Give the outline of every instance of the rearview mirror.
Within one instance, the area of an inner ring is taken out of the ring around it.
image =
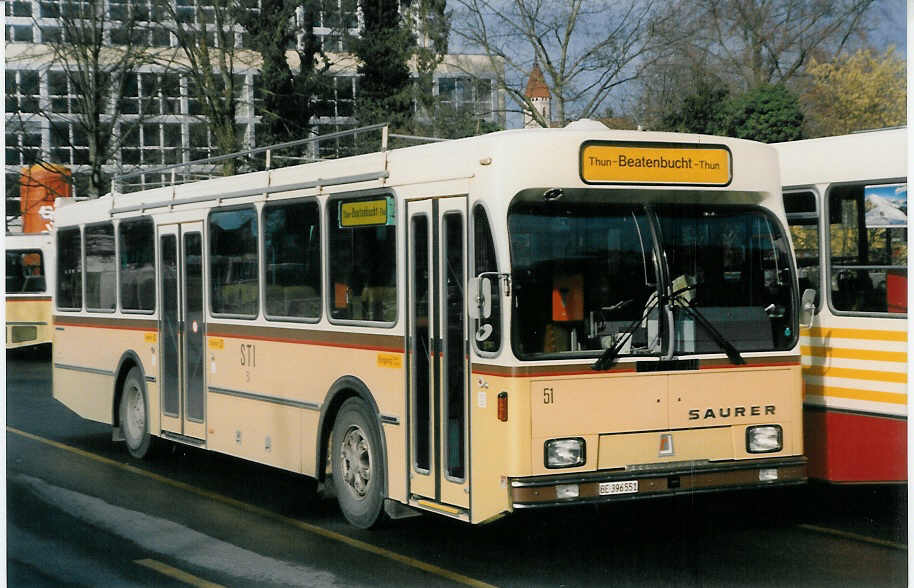
[[[801,298],[800,321],[800,326],[808,328],[812,326],[813,319],[815,312],[815,307],[816,291],[812,289],[805,289]]]
[[[479,276],[470,281],[469,286],[469,314],[471,319],[478,320],[483,320],[487,319],[491,316],[492,308],[492,288],[490,276]]]

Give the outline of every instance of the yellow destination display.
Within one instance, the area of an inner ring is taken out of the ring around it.
[[[339,220],[340,227],[351,227],[392,224],[392,203],[386,198],[374,200],[366,200],[350,202],[341,202]]]
[[[621,183],[711,185],[725,186],[731,182],[731,162],[729,150],[723,147],[701,147],[658,145],[625,145],[598,143],[584,144],[581,153],[580,171],[582,179],[589,183]]]

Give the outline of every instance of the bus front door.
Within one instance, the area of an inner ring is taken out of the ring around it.
[[[409,336],[408,340],[409,376],[410,494],[420,504],[456,515],[469,508],[467,375],[468,369],[465,310],[466,258],[466,197],[450,197],[407,202],[409,256]]]
[[[205,440],[204,335],[203,231],[201,222],[159,226],[161,307],[160,330],[160,366],[161,420],[163,433],[199,442]]]

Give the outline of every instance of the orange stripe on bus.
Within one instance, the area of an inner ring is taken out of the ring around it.
[[[155,327],[124,326],[109,324],[99,324],[77,323],[54,321],[54,326],[93,328],[102,329],[125,330],[147,332],[157,332],[159,328]]]
[[[806,384],[806,395],[823,396],[888,403],[904,405],[907,401],[907,395],[903,393],[896,393],[856,389],[839,387],[811,385]]]
[[[829,357],[843,359],[870,360],[875,361],[898,362],[907,363],[907,354],[904,352],[894,352],[839,348],[815,346],[801,346],[801,351],[803,355],[808,355],[818,357]]]
[[[907,383],[907,374],[902,372],[894,372],[832,367],[827,368],[822,366],[804,366],[803,371],[804,375],[831,377],[853,379],[876,381],[899,383]]]
[[[800,335],[818,338],[864,339],[867,340],[890,341],[907,341],[907,331],[858,329],[846,328],[830,328],[819,327],[815,328],[802,328]]]
[[[6,303],[17,302],[51,302],[52,298],[51,297],[37,296],[30,297],[28,296],[19,296],[15,297],[6,297]]]
[[[307,345],[325,347],[387,352],[403,354],[404,350],[398,347],[363,345],[348,343],[337,343],[326,341],[309,340],[262,336],[246,334],[245,335],[214,332],[207,332],[207,337],[214,337],[229,338],[241,340],[252,340]]]

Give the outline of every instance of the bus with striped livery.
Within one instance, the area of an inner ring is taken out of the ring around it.
[[[810,477],[836,483],[904,483],[907,479],[907,217],[907,128],[897,128],[776,144],[780,159],[783,196],[794,243],[801,287],[816,290],[814,320],[801,331],[805,393],[805,441]]]

